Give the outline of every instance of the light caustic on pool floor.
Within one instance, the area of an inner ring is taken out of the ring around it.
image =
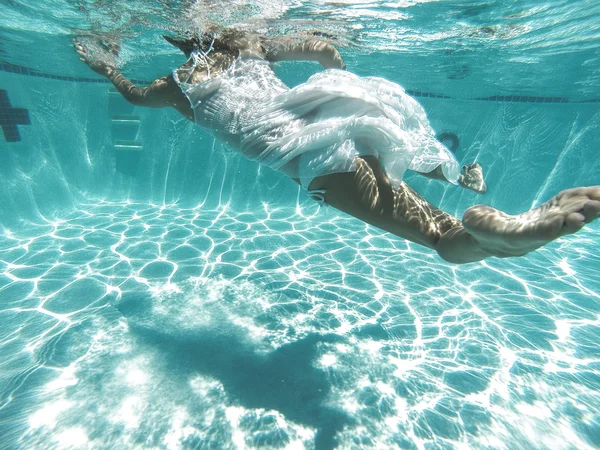
[[[499,260],[459,267],[446,264],[430,252],[309,202],[297,208],[265,208],[251,213],[166,206],[102,202],[82,207],[64,220],[4,236],[0,245],[1,379],[0,446],[129,448],[138,446],[222,448],[224,441],[235,447],[333,447],[335,438],[342,447],[423,447],[426,443],[500,447],[529,446],[585,448],[600,445],[600,343],[600,278],[596,271],[600,249],[597,226],[522,259]]]

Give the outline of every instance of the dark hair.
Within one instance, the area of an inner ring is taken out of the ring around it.
[[[225,28],[221,29],[215,26],[203,30],[202,34],[186,31],[183,38],[175,38],[167,36],[163,36],[168,42],[182,50],[187,58],[195,50],[204,52],[208,52],[211,48],[220,52],[235,55],[241,50],[251,47],[258,48],[263,50],[260,37],[257,35],[236,29],[230,28]]]
[[[220,29],[216,27],[213,27],[201,34],[197,40],[200,50],[207,51],[212,46],[216,50],[231,53],[236,53],[240,50],[260,44],[259,36],[242,30],[231,28],[226,28]]]

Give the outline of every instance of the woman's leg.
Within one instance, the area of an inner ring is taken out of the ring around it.
[[[430,204],[404,182],[393,187],[376,157],[365,157],[356,159],[357,171],[350,173],[339,173],[316,178],[311,182],[309,189],[324,189],[326,203],[363,221],[401,237],[436,250],[443,259],[455,263],[464,263],[478,261],[490,256],[504,257],[524,255],[561,236],[576,232],[585,224],[600,216],[600,186],[565,190],[540,207],[517,216],[510,216],[489,206],[479,205],[470,208],[465,212],[463,222]]]

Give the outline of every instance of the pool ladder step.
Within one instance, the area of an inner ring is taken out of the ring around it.
[[[142,151],[142,147],[138,142],[134,141],[127,141],[115,140],[114,143],[114,147],[116,151],[133,152],[138,152]]]
[[[127,175],[135,176],[139,167],[141,155],[143,148],[138,136],[140,127],[140,118],[135,113],[135,106],[126,101],[118,91],[114,88],[109,88],[109,109],[111,118],[111,122],[113,146],[115,151],[115,159],[117,172]]]

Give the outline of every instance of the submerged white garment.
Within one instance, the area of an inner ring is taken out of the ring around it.
[[[313,76],[305,83],[290,90],[273,72],[268,62],[261,59],[238,59],[227,71],[200,84],[178,83],[189,100],[194,113],[196,123],[227,143],[244,156],[301,181],[305,189],[316,176],[355,170],[356,156],[373,155],[378,157],[391,179],[400,181],[407,169],[428,173],[440,165],[446,178],[455,183],[459,175],[459,165],[450,151],[436,139],[422,107],[399,86],[382,78],[357,76],[342,70],[326,70]]]

